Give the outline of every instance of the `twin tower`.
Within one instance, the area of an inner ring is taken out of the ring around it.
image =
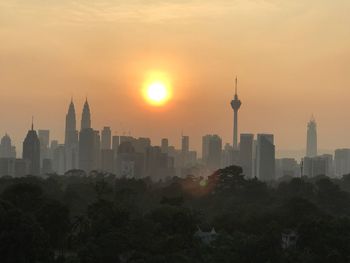
[[[94,132],[91,128],[91,118],[90,107],[86,98],[83,108],[81,120],[81,127],[80,132],[78,135],[75,107],[72,99],[71,100],[66,118],[65,135],[65,168],[67,170],[79,168],[82,168],[82,162],[86,163],[84,156],[84,150],[90,150],[85,148],[86,144],[83,139],[86,133],[92,136]],[[79,155],[79,149],[81,149],[80,153]],[[85,145],[80,145],[82,143]]]

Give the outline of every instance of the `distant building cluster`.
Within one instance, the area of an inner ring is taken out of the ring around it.
[[[217,169],[232,165],[237,165],[242,167],[244,175],[248,178],[257,178],[263,181],[270,181],[287,176],[306,176],[311,177],[319,175],[340,176],[350,173],[350,149],[336,149],[334,156],[329,154],[318,155],[317,148],[317,125],[313,117],[307,125],[307,132],[306,155],[300,162],[292,158],[286,158],[276,159],[275,154],[274,135],[262,133],[256,135],[249,133],[238,133],[238,111],[242,104],[238,97],[236,79],[235,94],[230,104],[233,110],[233,121],[232,144],[227,143],[223,145],[222,138],[216,134],[207,134],[202,137],[202,150],[200,158],[195,150],[191,150],[189,136],[181,135],[181,148],[177,149],[169,143],[167,138],[162,138],[159,145],[152,145],[151,140],[144,137],[136,138],[126,135],[113,135],[110,127],[104,127],[101,131],[93,129],[89,102],[85,101],[81,117],[80,130],[78,130],[75,108],[73,101],[70,102],[65,122],[65,134],[64,143],[60,143],[56,140],[50,140],[50,130],[35,130],[33,123],[23,142],[22,158],[16,157],[16,150],[12,143],[9,135],[5,134],[0,143],[0,176],[10,176],[21,177],[29,174],[38,175],[54,173],[63,174],[70,170],[79,169],[89,173],[93,171],[101,171],[115,174],[120,177],[135,178],[149,177],[155,180],[161,180],[167,177],[192,175],[199,176],[206,176]]]

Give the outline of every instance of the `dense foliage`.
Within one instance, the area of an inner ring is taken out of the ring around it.
[[[315,178],[284,178],[268,185],[256,179],[244,179],[241,167],[233,166],[217,171],[207,178],[197,178],[190,176],[183,178],[174,178],[161,182],[153,182],[148,178],[138,180],[134,179],[117,178],[113,175],[95,172],[87,176],[80,170],[70,171],[63,176],[49,175],[44,178],[32,177],[18,178],[4,177],[0,178],[0,262],[34,263],[67,262],[99,263],[120,262],[241,262],[350,262],[350,174],[340,179],[332,179],[322,176]],[[282,247],[282,234],[291,230],[297,234],[296,244],[286,247]],[[204,232],[210,232],[214,227],[217,234],[211,242],[206,243],[195,234],[199,229]]]

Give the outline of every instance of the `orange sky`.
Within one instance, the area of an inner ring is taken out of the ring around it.
[[[208,133],[217,133],[222,136],[225,142],[231,141],[232,113],[229,103],[233,93],[233,81],[236,74],[239,79],[239,96],[243,103],[239,115],[240,132],[274,132],[278,149],[305,149],[306,124],[312,113],[316,117],[318,127],[320,148],[350,147],[350,110],[348,106],[350,95],[350,2],[346,0],[297,0],[293,1],[271,0],[187,0],[169,1],[165,0],[91,1],[54,1],[25,0],[17,1],[3,0],[0,4],[0,134],[8,133],[20,146],[30,123],[31,116],[35,115],[35,127],[40,128],[50,128],[53,137],[63,141],[65,115],[70,98],[74,96],[79,123],[83,100],[88,96],[92,112],[94,129],[100,129],[107,124],[120,134],[130,131],[133,136],[149,136],[156,145],[162,137],[169,137],[172,144],[179,145],[181,131],[190,136],[192,146],[200,150],[201,135]],[[163,71],[170,75],[173,85],[173,99],[165,108],[154,108],[144,103],[140,89],[147,73],[153,70]]]

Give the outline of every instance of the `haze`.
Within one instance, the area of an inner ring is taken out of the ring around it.
[[[3,0],[0,4],[0,117],[1,123],[0,134],[9,133],[17,145],[21,145],[34,114],[36,128],[51,130],[52,137],[63,141],[65,115],[72,95],[75,101],[79,122],[83,101],[88,97],[92,112],[92,124],[97,130],[109,124],[117,134],[130,133],[135,136],[149,136],[155,145],[163,137],[168,137],[173,145],[179,146],[181,131],[191,137],[191,148],[200,149],[202,135],[209,133],[221,134],[224,142],[231,142],[232,132],[232,110],[229,103],[233,95],[233,86],[235,75],[239,78],[238,92],[243,104],[240,110],[239,122],[240,132],[273,132],[278,149],[305,149],[306,124],[313,113],[318,124],[319,148],[350,147],[349,133],[350,123],[348,103],[350,96],[350,15],[350,2],[346,0],[277,1],[273,0],[199,1],[135,1],[36,1],[13,1]],[[173,98],[166,106],[155,108],[145,103],[140,91],[148,71],[158,70],[170,75],[173,88]]]

